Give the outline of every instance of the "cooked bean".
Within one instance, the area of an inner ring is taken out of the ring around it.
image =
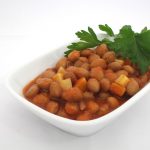
[[[108,51],[107,45],[106,44],[102,44],[98,46],[97,46],[96,50],[95,48],[97,54],[101,57]]]
[[[107,78],[104,78],[100,81],[101,89],[106,92],[109,90],[110,86],[110,82]]]
[[[127,71],[129,74],[133,74],[135,70],[134,69],[134,68],[129,65],[125,65],[124,67],[123,65],[123,69]]]
[[[99,99],[102,100],[106,100],[109,96],[110,94],[106,92],[100,92],[99,95]]]
[[[73,66],[68,66],[70,67],[66,68],[66,71],[69,71],[74,73],[77,67]]]
[[[90,68],[90,64],[86,63],[84,63],[80,66],[83,68],[87,70],[91,69]]]
[[[92,116],[91,115],[88,111],[85,111],[79,115],[78,116],[76,119],[76,120],[81,121],[83,121],[90,120]]]
[[[113,73],[109,72],[111,73],[105,73],[105,77],[111,82],[115,81],[117,79],[117,75],[116,74],[112,72]]]
[[[83,98],[83,94],[81,90],[76,87],[72,87],[74,88],[71,88],[63,92],[62,97],[64,100],[72,102],[75,101],[81,101]]]
[[[65,118],[70,118],[70,117],[65,111],[63,107],[60,107],[57,113],[57,115],[58,115]]]
[[[28,98],[32,98],[39,93],[39,88],[37,84],[32,85],[25,93],[25,96]]]
[[[110,73],[111,72],[112,73],[113,72],[112,69],[108,69],[104,70],[105,75],[106,73]]]
[[[55,73],[52,69],[48,69],[42,73],[41,77],[46,78],[52,78],[55,74]]]
[[[84,63],[80,60],[77,60],[74,64],[75,67],[82,67],[80,66]]]
[[[121,66],[124,65],[124,60],[120,59],[115,59],[115,62],[118,62]]]
[[[141,76],[140,79],[140,87],[142,87],[148,82],[148,78],[147,74],[145,74]]]
[[[91,54],[93,55],[90,55],[88,59],[90,64],[92,61],[100,58],[100,56],[96,54]]]
[[[46,96],[42,94],[40,94],[36,95],[33,99],[32,102],[38,106],[44,108],[49,101],[49,98]]]
[[[114,97],[108,97],[107,100],[107,102],[112,109],[113,107],[113,109],[119,106],[119,101]]]
[[[120,77],[118,76],[123,75],[128,76],[128,72],[125,70],[120,70],[116,72],[117,77]]]
[[[100,88],[100,84],[99,83],[96,79],[92,78],[90,78],[87,83],[87,86],[88,90],[94,93],[95,93],[99,92]]]
[[[68,60],[67,61],[66,68],[72,66],[73,66],[73,62],[72,62]]]
[[[75,73],[78,78],[84,77],[87,78],[89,77],[89,71],[85,69],[80,67],[81,68],[76,68]]]
[[[77,77],[76,76],[73,72],[69,71],[66,71],[64,75],[64,79],[70,78],[73,84],[74,83],[77,81]]]
[[[93,55],[93,50],[89,49],[86,49],[81,51],[81,56],[87,57],[91,55],[92,53]]]
[[[67,66],[67,58],[65,57],[63,58],[61,58],[56,64],[56,69],[59,69],[61,67],[66,68]]]
[[[60,97],[62,93],[62,89],[58,82],[52,82],[50,86],[50,90],[49,88],[50,92],[50,96],[53,97],[58,97],[59,98]]]
[[[115,61],[115,53],[113,51],[110,51],[106,52],[103,56],[103,60],[104,58],[107,63],[111,63],[111,62]]]
[[[68,56],[68,60],[69,60],[73,62],[77,60],[80,56],[80,52],[75,50],[71,52]]]
[[[100,106],[99,105],[99,110],[98,114],[101,116],[102,116],[108,113],[109,112],[109,108],[108,104],[104,104]]]
[[[46,109],[47,111],[52,113],[55,114],[58,112],[59,106],[58,102],[52,101],[51,101],[47,104]]]
[[[87,111],[88,111],[93,114],[97,112],[99,109],[99,105],[95,102],[92,100],[91,100],[87,102],[87,107],[86,105]]]
[[[122,65],[118,62],[113,62],[109,64],[108,67],[109,68],[113,70],[113,71],[117,71],[121,69],[122,67]]]
[[[67,102],[65,105],[65,110],[68,114],[73,115],[80,113],[79,112],[79,105],[77,103],[73,102]]]
[[[100,66],[101,68],[105,69],[107,65],[106,64],[105,60],[103,59],[95,59],[97,60],[93,60],[90,65],[91,68]]]
[[[103,71],[101,67],[95,67],[91,69],[90,74],[91,77],[97,79],[99,82],[104,76],[104,75]]]
[[[134,79],[132,78],[128,83],[126,89],[127,90],[127,94],[131,96],[135,94],[139,91],[139,86],[138,82]]]
[[[44,89],[48,89],[52,81],[52,79],[46,78],[38,78],[36,81],[37,85],[41,88]]]
[[[92,92],[85,91],[83,94],[83,99],[87,100],[92,99],[94,99],[94,96]]]
[[[88,59],[85,57],[79,57],[79,60],[84,63],[88,63]]]

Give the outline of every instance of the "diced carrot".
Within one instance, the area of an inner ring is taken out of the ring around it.
[[[114,94],[118,95],[119,96],[123,96],[125,92],[125,87],[116,83],[112,83],[110,89],[110,91]]]
[[[86,87],[87,83],[86,78],[83,77],[81,78],[80,79],[76,81],[75,86],[76,88],[77,86],[80,90],[85,91],[86,89]]]

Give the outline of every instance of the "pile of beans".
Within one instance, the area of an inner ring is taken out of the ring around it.
[[[125,60],[118,56],[116,57],[115,53],[107,48],[107,44],[102,44],[94,49],[87,49],[80,51],[75,50],[66,57],[61,58],[56,64],[54,68],[49,68],[24,87],[23,92],[24,96],[31,102],[36,105],[46,110],[51,113],[67,118],[75,120],[89,120],[97,118],[102,116],[110,112],[120,106],[136,93],[149,82],[150,78],[150,72],[148,72],[143,75],[140,74],[137,67],[131,63],[129,59]]]

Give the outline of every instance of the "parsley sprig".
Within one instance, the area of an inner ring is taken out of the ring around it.
[[[121,28],[118,34],[114,34],[113,30],[106,24],[104,25],[99,25],[99,29],[102,31],[106,32],[106,33],[108,36],[109,37],[101,40],[100,41],[92,28],[88,27],[88,31],[86,31],[82,30],[76,33],[77,37],[81,40],[79,42],[75,42],[73,43],[67,47],[68,49],[65,53],[66,57],[71,51],[76,50],[80,51],[87,48],[92,48],[102,43],[106,43],[111,50],[115,51],[116,55],[121,55],[124,59],[129,58],[132,62],[133,64],[137,65],[140,70],[142,74],[149,70],[148,69],[150,65],[150,30],[147,29],[147,27],[143,28],[141,32],[139,33],[135,33],[132,29],[130,25],[126,25]],[[110,37],[113,37],[114,40],[110,40],[109,36]]]

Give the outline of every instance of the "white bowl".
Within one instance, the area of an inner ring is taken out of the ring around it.
[[[22,90],[25,85],[34,78],[47,68],[53,66],[58,59],[63,56],[63,52],[66,50],[66,46],[64,46],[50,52],[49,53],[42,56],[23,66],[11,73],[7,79],[7,86],[10,91],[15,98],[21,102],[35,114],[52,125],[69,133],[80,136],[86,136],[91,135],[97,132],[103,128],[112,121],[120,115],[126,110],[129,108],[150,90],[150,84],[148,84],[141,90],[129,100],[124,104],[115,110],[108,114],[100,118],[88,121],[76,121],[64,118],[50,113],[31,103],[24,98],[22,94]]]

